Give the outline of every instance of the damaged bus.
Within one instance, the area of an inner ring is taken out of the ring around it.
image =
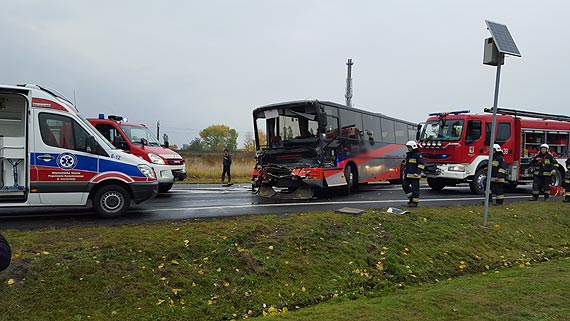
[[[256,108],[253,112],[256,151],[256,164],[252,173],[252,186],[259,196],[294,199],[303,199],[312,198],[316,190],[322,190],[334,187],[341,188],[347,195],[360,184],[382,181],[393,183],[401,182],[401,163],[407,151],[405,144],[408,140],[415,139],[417,128],[416,124],[386,116],[382,114],[366,111],[326,101],[308,100],[279,103]]]

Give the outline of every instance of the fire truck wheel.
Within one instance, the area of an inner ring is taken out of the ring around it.
[[[427,180],[428,186],[432,189],[436,191],[441,191],[446,185],[444,181],[440,179],[428,177]]]
[[[555,172],[552,176],[552,185],[557,186],[561,186],[563,181],[563,175],[560,170],[561,169],[555,168]]]
[[[95,194],[93,200],[93,205],[95,210],[101,217],[108,218],[112,218],[119,217],[125,214],[129,207],[131,199],[130,195],[123,187],[116,185],[108,185],[100,188]]]
[[[158,192],[161,193],[165,193],[169,191],[172,188],[173,184],[174,183],[168,183],[164,184],[159,184],[158,188]]]
[[[473,179],[470,183],[470,188],[472,193],[479,195],[483,195],[485,193],[487,173],[487,167],[480,167],[476,172],[473,178]]]

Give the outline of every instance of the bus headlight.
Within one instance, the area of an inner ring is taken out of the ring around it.
[[[164,165],[165,163],[163,159],[159,156],[155,154],[151,153],[148,153],[148,156],[151,161],[151,163],[155,164]]]
[[[145,164],[142,164],[138,165],[139,170],[148,178],[151,179],[156,179],[156,176],[154,170],[149,166]]]
[[[463,165],[451,165],[448,167],[448,171],[459,172],[465,172],[465,166]]]

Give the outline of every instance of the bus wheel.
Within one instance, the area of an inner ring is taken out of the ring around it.
[[[446,185],[444,181],[440,179],[428,177],[427,180],[428,186],[432,189],[436,191],[441,191]]]
[[[471,192],[475,194],[482,195],[485,193],[487,173],[487,167],[481,167],[481,168],[477,170],[474,176],[472,181],[470,182],[470,186]]]
[[[159,184],[158,188],[158,192],[161,193],[165,193],[169,191],[173,186],[173,183],[166,183],[164,184]]]
[[[93,205],[97,214],[105,218],[115,218],[124,215],[129,208],[131,199],[130,195],[123,187],[116,185],[107,185],[99,189],[96,193],[93,199]]]
[[[344,193],[345,195],[349,195],[352,190],[354,190],[355,186],[356,174],[354,169],[352,165],[347,165],[344,170],[344,175],[347,183],[344,187]]]

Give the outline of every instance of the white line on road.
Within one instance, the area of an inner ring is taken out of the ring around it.
[[[234,205],[212,206],[193,207],[171,208],[166,208],[144,209],[138,210],[138,212],[169,211],[176,211],[199,210],[226,209],[247,208],[270,207],[304,206],[323,205],[335,205],[358,204],[372,204],[395,203],[402,203],[408,200],[396,199],[398,200],[381,200],[359,201],[345,201],[323,202],[297,203],[264,204],[244,204]],[[424,199],[420,202],[459,201],[484,200],[484,197],[467,197],[463,198],[453,198],[431,199]],[[524,196],[514,196],[504,197],[507,199],[511,199],[528,198],[528,194]]]

